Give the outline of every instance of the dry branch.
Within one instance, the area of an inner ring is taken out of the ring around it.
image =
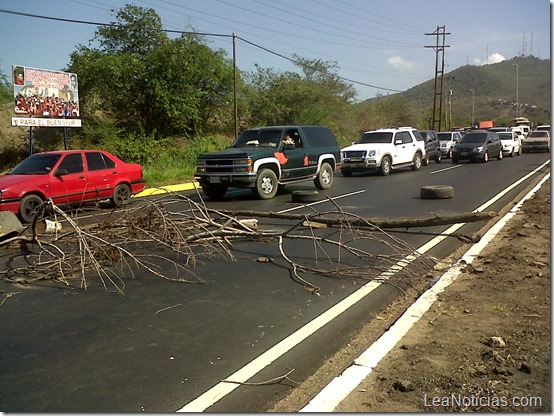
[[[444,214],[434,214],[429,216],[391,219],[392,218],[362,218],[355,220],[346,221],[343,217],[331,218],[323,216],[335,214],[331,212],[323,214],[299,214],[255,211],[251,210],[211,210],[211,211],[232,216],[243,217],[261,217],[292,220],[299,220],[303,219],[331,226],[339,226],[347,224],[351,226],[377,227],[381,229],[427,227],[460,223],[487,221],[495,217],[498,214],[492,211],[487,212]]]
[[[125,276],[135,277],[136,270],[143,270],[159,278],[175,282],[201,284],[206,282],[194,271],[199,264],[217,259],[234,262],[233,245],[236,241],[250,241],[276,242],[281,258],[288,266],[292,278],[314,294],[320,289],[300,274],[369,280],[378,279],[388,281],[391,276],[424,276],[433,261],[418,254],[404,241],[386,232],[384,228],[408,228],[490,220],[496,213],[443,214],[417,218],[399,219],[365,218],[346,212],[330,197],[329,201],[336,207],[333,211],[321,213],[310,207],[313,212],[308,214],[297,214],[253,211],[219,210],[208,208],[202,199],[197,202],[183,195],[170,193],[156,199],[133,202],[110,213],[105,220],[92,224],[80,224],[78,219],[63,211],[49,200],[43,208],[45,212],[53,212],[53,221],[64,221],[63,231],[52,234],[37,233],[37,220],[23,234],[0,242],[0,247],[21,245],[21,256],[14,256],[6,270],[0,272],[5,281],[30,284],[46,279],[68,285],[76,279],[84,290],[88,288],[90,279],[96,278],[104,288],[114,287],[118,292],[124,292]],[[251,228],[240,217],[273,218],[287,220],[283,230]],[[178,211],[167,209],[177,203],[186,207]]]

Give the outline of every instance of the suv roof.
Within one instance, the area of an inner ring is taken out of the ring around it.
[[[372,130],[369,130],[363,133],[380,132],[389,132],[408,131],[413,131],[417,130],[416,128],[408,126],[403,126],[405,127],[384,128]]]

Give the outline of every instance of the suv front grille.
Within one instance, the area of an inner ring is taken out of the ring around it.
[[[366,156],[366,151],[364,150],[357,150],[355,151],[345,151],[344,153],[344,157],[347,158],[362,158]]]
[[[223,172],[232,173],[234,170],[233,161],[231,160],[205,160],[206,173],[207,172]]]

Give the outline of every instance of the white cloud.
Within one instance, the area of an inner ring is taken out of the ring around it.
[[[410,62],[405,60],[403,57],[399,56],[391,56],[387,61],[388,64],[396,68],[410,68],[414,67],[414,64]]]
[[[488,56],[488,58],[484,61],[479,59],[475,59],[474,61],[476,65],[484,65],[498,63],[504,61],[506,58],[502,55],[499,53],[492,53],[494,54]]]

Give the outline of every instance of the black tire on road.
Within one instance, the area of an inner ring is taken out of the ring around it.
[[[427,166],[429,164],[430,160],[430,158],[429,153],[427,153],[425,158],[422,160],[422,164],[423,166]]]
[[[255,197],[266,200],[272,198],[276,195],[278,188],[278,181],[277,176],[274,171],[268,168],[262,168],[258,173],[256,180],[255,186],[252,190]]]
[[[499,160],[499,161],[503,159],[503,154],[502,149],[499,153],[498,157],[497,155],[497,160]]]
[[[440,151],[437,154],[436,158],[435,159],[435,163],[439,164],[440,162],[441,164],[442,159],[442,155]]]
[[[353,172],[348,170],[342,169],[341,170],[341,174],[346,177],[351,177],[353,173]]]
[[[317,202],[319,199],[319,192],[315,190],[313,191],[304,191],[300,190],[298,191],[293,191],[291,195],[291,200],[292,202],[301,203],[306,203]]]
[[[420,188],[420,195],[421,199],[446,199],[453,198],[454,194],[454,190],[452,186],[446,185],[428,185]]]
[[[333,183],[334,177],[334,173],[332,168],[330,164],[326,162],[323,162],[318,175],[316,179],[314,179],[314,183],[317,188],[323,190],[331,188]]]
[[[205,195],[212,199],[217,200],[219,200],[223,198],[223,197],[226,193],[228,189],[227,187],[223,186],[202,185],[202,189]]]
[[[23,223],[31,223],[34,219],[36,215],[40,212],[40,207],[43,203],[42,198],[37,195],[31,194],[25,196],[21,201],[19,209],[19,217]]]

